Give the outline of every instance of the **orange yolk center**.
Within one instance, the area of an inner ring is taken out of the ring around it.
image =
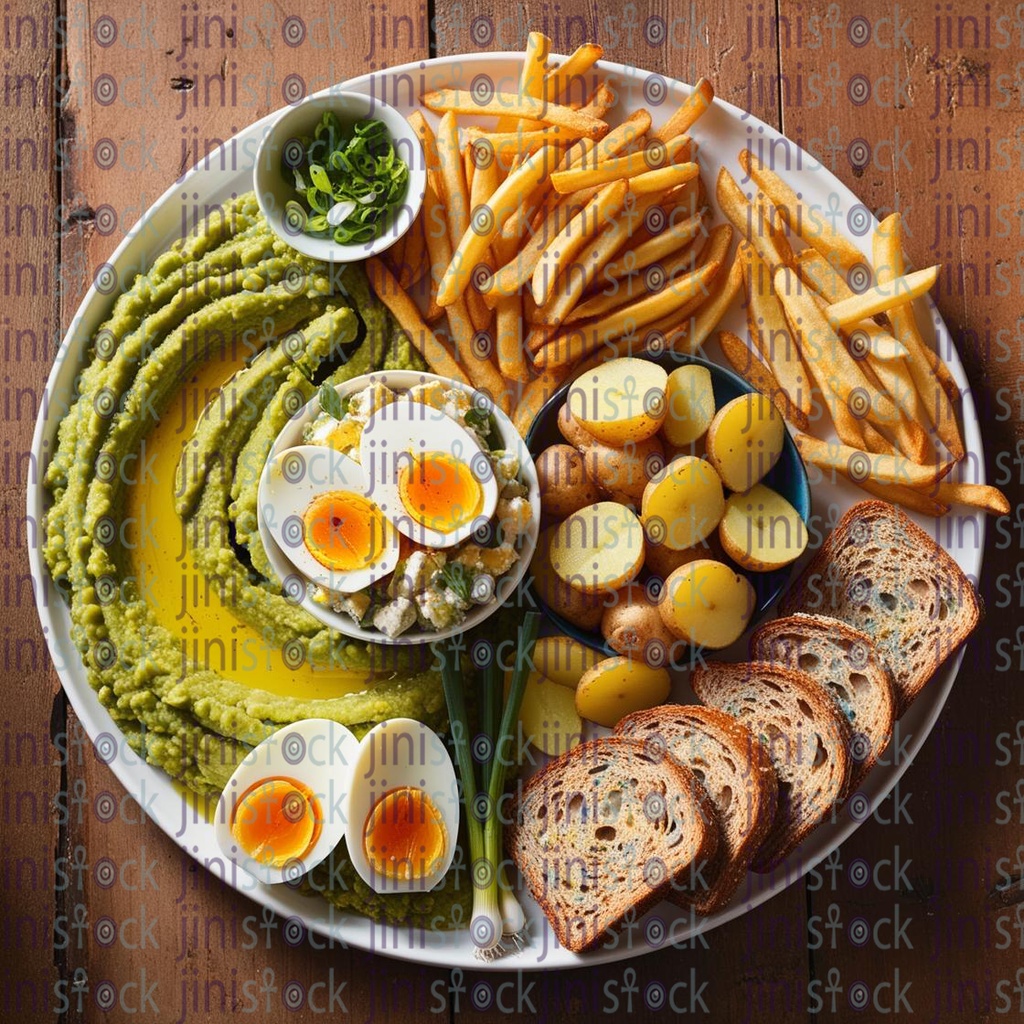
[[[452,530],[472,521],[480,513],[483,503],[483,490],[467,464],[444,452],[429,452],[415,455],[401,466],[399,476],[399,492],[406,510],[421,525],[443,532]]]
[[[316,496],[309,504],[303,516],[305,544],[311,555],[325,567],[341,572],[366,568],[376,563],[386,546],[386,521],[378,508],[372,501],[354,492],[334,491]]]
[[[237,845],[258,862],[277,868],[283,867],[289,860],[302,858],[316,843],[320,835],[322,820],[319,801],[307,786],[291,778],[269,778],[256,783],[244,793],[237,804],[231,826],[232,835]]]
[[[387,879],[406,881],[422,879],[435,873],[437,863],[442,860],[446,852],[447,834],[444,821],[436,806],[424,791],[416,787],[407,786],[394,789],[386,793],[372,807],[364,827],[364,851],[375,874]]]

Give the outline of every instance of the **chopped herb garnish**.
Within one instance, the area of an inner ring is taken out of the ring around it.
[[[397,153],[383,121],[370,119],[356,121],[347,134],[335,114],[329,111],[324,113],[312,139],[303,139],[301,151],[296,160],[286,166],[285,173],[291,172],[301,202],[289,201],[288,225],[315,237],[332,238],[340,244],[355,244],[372,241],[384,230],[388,212],[402,202],[406,194],[409,172],[406,163]]]
[[[497,429],[497,425],[492,413],[475,407],[468,410],[464,415],[464,423],[479,434],[489,449],[493,451],[500,446],[500,439]]]
[[[319,401],[321,409],[337,420],[341,420],[345,413],[343,401],[334,386],[327,381],[321,385],[319,392]]]
[[[448,562],[439,570],[439,577],[444,586],[449,587],[463,603],[470,604],[472,586],[474,575],[469,569],[460,563]]]

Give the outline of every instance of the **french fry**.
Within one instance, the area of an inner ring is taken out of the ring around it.
[[[529,32],[519,85],[519,94],[543,99],[544,91],[545,65],[548,59],[551,40],[541,32]],[[505,131],[510,130],[517,125],[520,129],[529,130],[539,127],[537,123],[528,121],[517,121],[511,118],[500,118],[497,129]]]
[[[747,242],[740,249],[742,271],[746,287],[748,328],[753,345],[763,361],[770,366],[792,405],[798,408],[806,418],[812,411],[811,380],[797,344],[787,323],[782,306],[774,292],[770,270],[758,253]]]
[[[959,389],[940,356],[925,343],[919,332],[912,305],[903,304],[890,308],[889,317],[896,336],[908,350],[909,356],[907,363],[915,385],[923,400],[940,439],[955,460],[963,458],[965,450],[956,417],[955,404],[959,397]],[[898,214],[894,214],[884,220],[876,231],[873,242],[873,252],[877,278],[881,284],[901,275],[904,269],[901,220]]]
[[[893,430],[898,428],[900,417],[891,397],[874,388],[815,302],[814,294],[801,283],[793,270],[785,267],[776,271],[773,279],[775,290],[794,330],[800,352],[822,395],[834,394],[851,409]]]
[[[906,486],[878,481],[871,478],[863,480],[854,480],[847,474],[840,473],[867,493],[886,501],[901,505],[908,509],[924,515],[940,518],[949,512],[949,506],[937,501],[921,490]]]
[[[904,485],[926,490],[942,478],[954,467],[952,461],[937,465],[920,465],[905,457],[868,453],[846,445],[824,442],[805,433],[798,433],[794,438],[801,457],[807,462],[823,468],[832,468],[856,482],[870,478],[884,483]]]
[[[432,372],[468,385],[470,381],[466,374],[458,364],[451,350],[423,321],[415,304],[404,291],[382,262],[374,256],[365,261],[366,271],[375,293],[389,310],[409,337],[412,344],[426,361]]]
[[[546,146],[524,161],[495,191],[489,202],[474,212],[473,223],[467,227],[445,272],[438,290],[438,303],[443,306],[450,304],[464,293],[469,284],[470,275],[507,218],[521,205],[524,193],[533,189],[550,174],[554,150]]]
[[[654,202],[654,197],[633,197],[633,202],[628,195],[622,209],[612,223],[606,226],[596,239],[585,248],[574,263],[563,272],[558,279],[556,291],[550,295],[547,302],[536,310],[537,321],[551,327],[558,327],[577,303],[581,295],[593,282],[606,264],[642,223],[645,212]]]
[[[714,89],[710,82],[702,77],[696,84],[690,94],[664,125],[653,133],[653,138],[659,141],[666,142],[675,137],[689,131],[692,126],[706,111],[714,101]]]
[[[791,188],[775,173],[763,165],[759,157],[744,148],[739,155],[738,160],[743,170],[756,183],[778,210],[790,231],[815,250],[845,269],[865,262],[865,258],[855,246],[832,228],[818,210],[801,200]]]
[[[617,96],[607,81],[601,81],[596,88],[587,104],[579,108],[579,112],[602,120],[617,101]]]
[[[587,355],[605,343],[661,319],[679,308],[704,290],[708,279],[718,270],[720,264],[710,263],[679,279],[659,292],[615,310],[593,323],[570,330],[547,342],[534,356],[535,365],[542,368],[571,363]]]
[[[429,262],[427,254],[422,208],[420,213],[416,218],[403,238],[405,244],[401,262],[398,267],[399,273],[398,280],[403,289],[407,290],[420,280],[427,269]]]
[[[524,386],[512,416],[513,424],[520,435],[525,438],[533,422],[540,410],[570,375],[572,367],[568,366],[547,369]]]
[[[560,126],[548,126],[538,130],[528,131],[512,131],[504,133],[489,132],[473,127],[467,128],[467,135],[473,146],[482,146],[490,149],[499,163],[507,169],[514,158],[532,153],[542,145],[551,144],[567,145],[579,139],[577,135]]]
[[[597,44],[585,43],[580,46],[559,66],[550,70],[544,78],[542,96],[545,101],[550,103],[569,98],[564,95],[571,86],[574,80],[580,80],[603,55],[603,47]]]
[[[588,138],[602,138],[608,131],[608,125],[603,120],[565,106],[507,92],[495,92],[486,100],[478,102],[467,89],[443,89],[425,93],[421,100],[425,106],[438,113],[466,114],[480,116],[506,116],[537,121],[553,125],[560,125]]]
[[[882,435],[868,422],[862,422],[861,427],[864,441],[867,451],[878,454],[886,454],[896,456],[898,452],[894,445]]]
[[[935,283],[940,267],[937,265],[890,279],[885,283],[877,284],[865,292],[829,305],[825,313],[829,321],[835,328],[854,323],[887,311],[890,307],[903,305],[928,292]]]
[[[948,505],[962,505],[981,509],[998,516],[1009,515],[1011,511],[1010,503],[1004,494],[997,488],[992,486],[953,481],[943,481],[936,487],[936,496],[939,501]]]
[[[771,399],[785,419],[793,423],[799,430],[806,431],[810,429],[810,423],[805,413],[793,403],[768,366],[756,357],[753,351],[737,335],[722,329],[719,333],[719,343],[726,358],[733,368],[757,390]]]
[[[783,231],[778,213],[767,198],[759,193],[752,200],[744,193],[731,173],[723,166],[720,170],[716,185],[716,195],[720,209],[736,228],[751,244],[771,269],[773,274],[781,267],[790,266],[793,261],[792,249]]]
[[[461,158],[455,117],[449,113],[443,116],[439,124],[436,139],[442,190],[440,194],[444,204],[449,230],[449,242],[453,248],[468,228],[470,219],[469,191]]]
[[[557,277],[572,261],[589,239],[593,239],[603,227],[617,215],[622,206],[627,190],[625,182],[617,181],[608,185],[599,192],[537,253],[535,266],[531,269],[528,265],[531,253],[514,274],[509,274],[509,280],[503,283],[498,279],[507,267],[496,276],[496,285],[503,292],[512,282],[517,289],[532,274],[532,291],[535,301],[541,306],[546,301]],[[530,244],[523,250],[531,249]]]
[[[568,170],[557,171],[551,175],[551,182],[555,190],[563,194],[625,178],[630,178],[672,164],[679,167],[685,182],[699,175],[699,166],[692,161],[675,165],[674,157],[684,146],[688,147],[689,139],[669,143],[667,147],[660,144],[648,146],[637,152],[601,161],[591,166],[578,165]],[[681,143],[674,152],[672,148],[677,142]]]
[[[496,308],[496,349],[499,369],[504,377],[522,383],[529,381],[531,376],[521,335],[522,322],[521,313],[521,297],[518,293],[500,298]]]
[[[865,424],[854,416],[845,402],[840,399],[833,393],[825,392],[824,398],[831,414],[836,434],[842,444],[857,450],[868,450],[863,428]]]
[[[651,123],[650,114],[642,108],[634,113],[600,140],[581,139],[567,150],[557,170],[562,171],[596,165],[602,161],[613,158],[643,138]]]
[[[666,344],[670,349],[692,355],[714,331],[730,306],[735,302],[742,288],[743,281],[739,258],[733,260],[727,274],[719,274],[709,295],[692,316],[666,335]]]
[[[424,150],[426,167],[427,171],[435,171],[440,169],[440,164],[436,137],[420,110],[418,109],[409,114],[408,121],[419,137]]]
[[[636,250],[627,250],[603,268],[602,276],[607,286],[575,307],[565,318],[564,323],[569,324],[591,317],[603,315],[631,300],[634,296],[632,287],[634,271],[624,266],[626,256]],[[669,283],[675,280],[681,271],[690,272],[703,263],[716,263],[723,266],[727,254],[732,232],[728,225],[720,225],[710,232],[709,243],[702,251],[700,264],[688,252],[677,256],[663,266],[664,282]],[[646,295],[651,290],[645,283],[641,291]],[[628,281],[628,287],[618,285],[625,277]],[[708,288],[715,277],[711,276],[705,283]],[[687,313],[680,309],[677,315],[681,317]],[[697,298],[707,298],[706,294]]]
[[[629,179],[629,190],[635,194],[642,195],[653,193],[662,193],[679,185],[684,184],[697,176],[690,169],[697,164],[686,163],[664,167],[642,173]]]

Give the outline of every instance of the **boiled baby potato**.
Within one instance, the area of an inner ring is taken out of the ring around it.
[[[548,755],[557,756],[572,748],[582,741],[582,722],[576,708],[574,691],[556,683],[537,672],[531,672],[526,683],[519,715],[524,738]]]
[[[619,449],[605,444],[586,431],[570,412],[565,404],[559,413],[558,426],[563,437],[581,453],[588,477],[594,481],[614,499],[625,504],[640,503],[647,481],[664,465],[662,445],[658,437],[654,436],[636,443],[631,442]]]
[[[691,547],[675,550],[663,544],[656,545],[649,542],[645,544],[645,560],[644,567],[649,573],[664,580],[676,569],[683,565],[701,558],[713,557],[711,550],[706,544],[706,540]]]
[[[611,446],[621,446],[630,441],[638,442],[654,435],[665,421],[667,372],[660,366],[647,360],[629,357],[614,359],[599,365],[576,380],[569,391],[567,402],[570,411],[588,433]]]
[[[536,461],[536,467],[543,514],[562,518],[600,500],[602,493],[586,472],[583,457],[573,446],[565,444],[555,444],[543,450]]]
[[[743,492],[748,490],[768,473],[778,460],[782,452],[785,433],[784,422],[773,401],[765,395],[756,392],[739,396],[718,410],[707,432],[707,457],[717,470],[723,482],[730,490]]]
[[[535,668],[544,676],[560,686],[575,690],[583,674],[600,660],[600,653],[567,636],[556,635],[540,638],[535,644],[532,657]]]
[[[535,589],[542,601],[569,622],[585,630],[595,630],[599,627],[604,608],[603,594],[586,594],[565,582],[555,572],[550,561],[550,545],[556,527],[549,527],[540,534],[536,551],[530,565]]]
[[[610,647],[620,654],[638,657],[653,667],[664,666],[668,660],[675,638],[663,623],[655,601],[651,599],[646,588],[638,583],[631,583],[617,592],[614,601],[605,608],[601,624],[602,634]]]
[[[803,553],[808,541],[807,529],[797,510],[781,495],[763,484],[757,484],[747,492],[732,494],[727,501],[725,513],[719,525],[719,538],[726,553],[742,567],[759,572],[768,572],[792,563]]]
[[[660,475],[646,485],[642,499],[641,516],[648,542],[653,546],[663,545],[675,550],[687,549],[700,542],[716,528],[724,512],[725,502],[721,478],[709,461],[692,456],[683,456],[670,463]]]
[[[617,589],[633,579],[642,567],[644,556],[644,531],[635,514],[624,505],[611,501],[602,501],[582,509],[566,519],[556,528],[551,541],[550,554],[551,564],[556,574],[575,589],[591,594]]]
[[[671,691],[671,681],[668,671],[663,668],[653,668],[631,657],[611,657],[601,661],[584,675],[576,691],[575,702],[577,710],[582,717],[611,729],[626,715],[632,712],[651,708],[665,702]]]
[[[693,444],[707,432],[715,413],[715,402],[710,371],[704,366],[692,364],[675,368],[668,377],[666,388],[666,401],[667,411],[662,428],[663,435],[670,445],[679,448]]]
[[[755,592],[748,579],[724,563],[708,559],[701,559],[680,567],[667,578],[658,603],[658,609],[665,625],[675,636],[692,644],[714,649],[727,647],[741,636],[752,616],[756,601]]]

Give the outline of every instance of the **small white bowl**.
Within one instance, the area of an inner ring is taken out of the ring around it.
[[[334,91],[312,97],[285,111],[272,125],[259,146],[253,172],[253,185],[259,206],[273,232],[297,251],[324,262],[349,263],[377,255],[389,248],[409,230],[421,208],[425,193],[426,175],[425,158],[419,138],[404,116],[378,98],[353,92]],[[385,124],[398,154],[407,164],[409,173],[405,198],[397,208],[389,213],[382,233],[368,242],[341,245],[331,237],[319,238],[289,229],[284,220],[285,204],[292,199],[304,203],[283,163],[284,148],[292,141],[311,136],[326,110],[333,112],[344,126],[362,119],[378,119]]]
[[[426,644],[460,634],[479,624],[496,612],[506,598],[512,595],[526,573],[538,541],[541,509],[539,484],[533,459],[527,446],[508,417],[498,407],[491,408],[505,450],[517,453],[520,465],[520,476],[527,489],[532,512],[531,521],[518,547],[520,557],[508,572],[497,581],[495,598],[490,603],[472,606],[461,624],[442,630],[429,630],[415,626],[393,639],[373,628],[362,628],[349,616],[313,600],[301,575],[277,543],[262,514],[257,515],[258,531],[271,567],[283,584],[286,595],[324,624],[351,638],[384,645]],[[404,370],[384,370],[359,376],[339,385],[337,389],[342,399],[374,383],[380,383],[394,390],[405,391],[418,384],[436,380],[473,396],[478,393],[470,386],[427,372]],[[303,443],[303,430],[320,412],[319,396],[315,397],[289,421],[278,435],[268,455],[263,474],[267,473],[272,461],[280,452]]]

